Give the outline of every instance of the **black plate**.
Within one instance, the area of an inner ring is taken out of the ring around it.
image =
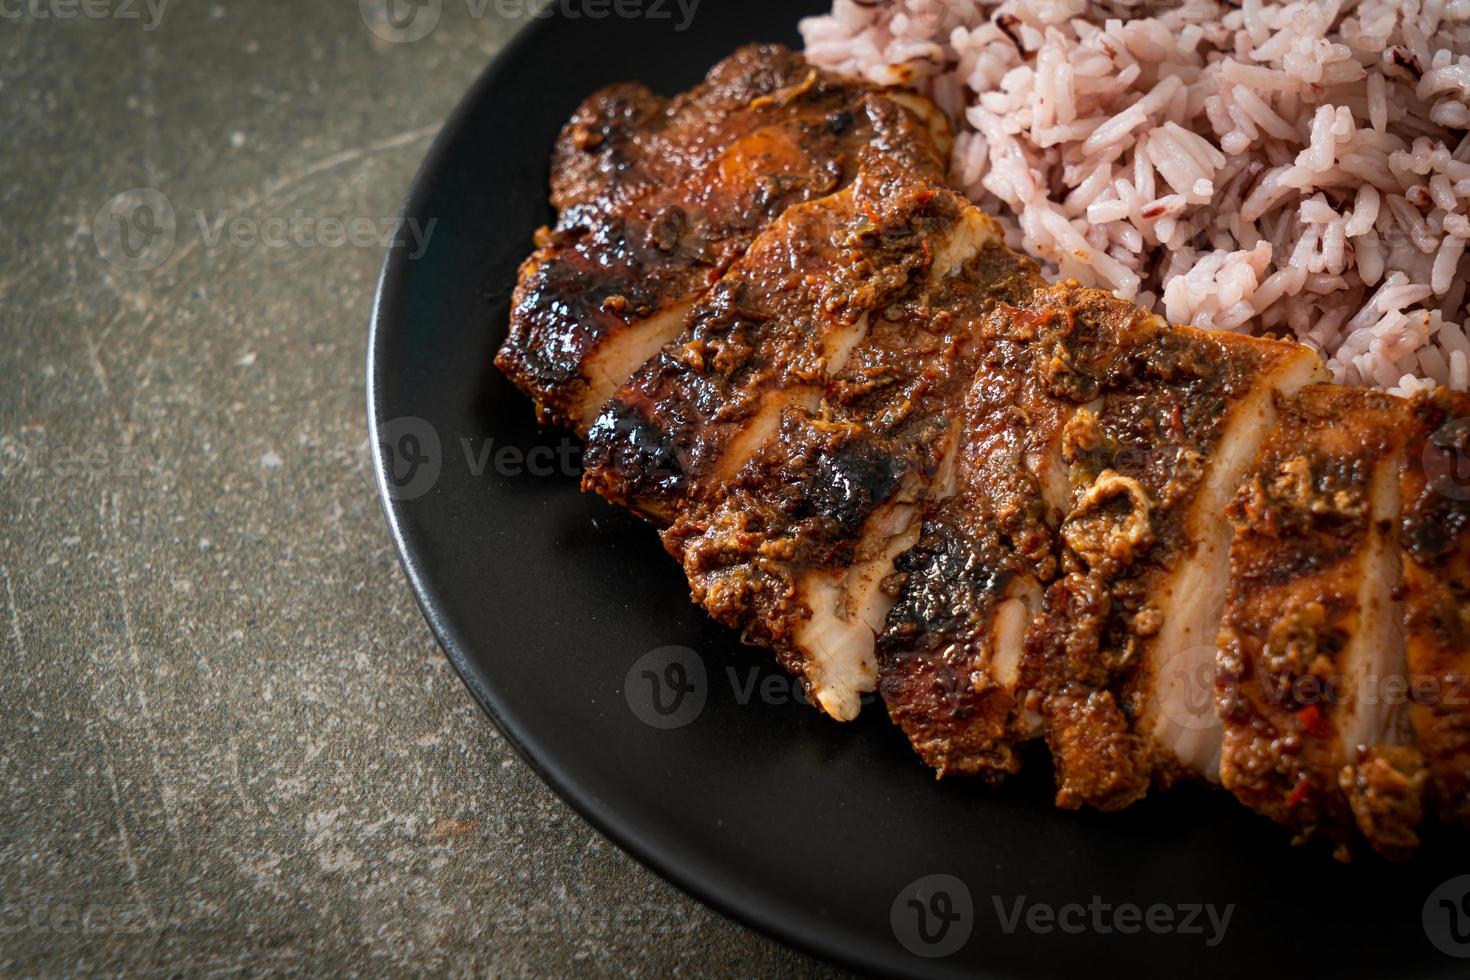
[[[1470,961],[1451,959],[1432,943],[1454,944],[1453,924],[1470,933],[1470,905],[1456,922],[1431,891],[1470,868],[1462,838],[1439,842],[1408,867],[1338,866],[1321,850],[1288,847],[1285,835],[1216,794],[1188,787],[1115,815],[1056,811],[1046,759],[1036,758],[1024,777],[996,791],[962,781],[934,782],[875,704],[854,725],[838,726],[793,699],[790,679],[690,606],[682,576],[647,526],[579,493],[571,437],[535,426],[529,404],[491,367],[504,331],[513,276],[537,226],[547,221],[547,153],[559,128],[582,98],[602,84],[635,78],[670,94],[688,86],[737,45],[754,39],[796,43],[796,18],[825,6],[822,0],[703,0],[688,31],[674,19],[548,19],[528,27],[474,86],[433,147],[405,207],[405,221],[435,222],[425,255],[409,247],[391,249],[380,280],[369,355],[369,398],[380,486],[399,553],[431,628],[476,699],[552,787],[602,832],[685,890],[752,926],[823,956],[857,967],[899,974],[1051,977],[1082,970],[1204,977],[1300,973],[1388,976],[1463,975]],[[1167,906],[1175,923],[1124,933],[1125,906]],[[1235,906],[1222,942],[1210,946],[1212,928],[1203,912],[1183,931],[1191,905]],[[679,687],[698,687],[665,719],[650,702],[656,685],[671,710]],[[1056,909],[1066,921],[1045,931],[1045,915],[1032,907]],[[930,944],[916,932],[927,907]]]

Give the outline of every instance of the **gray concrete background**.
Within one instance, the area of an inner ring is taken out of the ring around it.
[[[380,246],[341,243],[333,218],[385,234],[429,141],[454,102],[518,24],[450,1],[436,30],[416,43],[388,43],[369,30],[355,0],[172,0],[158,17],[138,0],[0,0],[0,737],[0,975],[424,971],[504,975],[827,974],[827,969],[750,933],[677,893],[598,836],[536,780],[472,704],[421,621],[389,544],[367,465],[363,381],[365,330]],[[158,268],[134,272],[107,214],[93,223],[113,195],[139,187],[161,191],[178,219],[174,244]],[[278,247],[250,238],[295,215],[300,240]]]

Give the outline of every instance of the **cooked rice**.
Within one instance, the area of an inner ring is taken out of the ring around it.
[[[1047,261],[1052,272],[1111,290],[1181,323],[1221,330],[1291,334],[1322,352],[1338,381],[1408,393],[1436,382],[1463,390],[1470,381],[1470,342],[1465,333],[1470,181],[1470,0],[1302,0],[1290,3],[1239,0],[1239,7],[1208,0],[835,0],[832,14],[802,21],[807,55],[820,66],[920,89],[946,109],[961,127],[952,165],[956,184],[1006,225],[1011,244]]]

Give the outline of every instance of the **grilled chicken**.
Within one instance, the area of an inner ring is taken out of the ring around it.
[[[826,714],[847,721],[875,688],[923,760],[938,772],[998,780],[1020,767],[1019,744],[1043,737],[1056,763],[1059,805],[1115,809],[1181,777],[1221,782],[1241,801],[1307,838],[1327,839],[1345,856],[1359,838],[1390,859],[1411,852],[1427,814],[1470,826],[1470,503],[1461,455],[1470,450],[1470,397],[1437,392],[1407,401],[1329,385],[1321,359],[1301,345],[1170,326],[1142,309],[1070,282],[1047,286],[1031,262],[1006,248],[997,225],[943,185],[947,126],[925,102],[817,72],[782,48],[747,48],[716,68],[703,86],[667,104],[636,86],[615,87],[589,99],[563,135],[553,163],[553,200],[562,215],[522,270],[510,336],[496,362],[536,400],[541,415],[587,435],[584,487],[651,520],[687,573],[694,599],[749,641],[771,648]]]
[[[916,215],[875,210],[871,244],[876,253],[919,256],[907,286],[871,307],[827,363],[827,381],[816,405],[786,402],[779,423],[728,484],[689,503],[663,537],[670,551],[682,557],[695,597],[717,618],[772,648],[807,683],[813,701],[838,720],[856,717],[861,695],[877,688],[874,640],[893,601],[885,587],[896,557],[916,541],[920,509],[945,491],[943,476],[958,441],[962,401],[978,348],[975,326],[987,309],[1005,299],[1018,299],[1038,283],[1034,265],[1004,247],[998,226],[946,191],[922,203]]]
[[[1123,807],[1144,794],[1155,776],[1213,775],[1220,737],[1210,692],[1214,645],[1230,566],[1219,513],[1267,430],[1270,392],[1298,387],[1323,371],[1316,355],[1297,345],[1173,328],[1138,308],[1093,290],[1057,287],[1038,298],[1040,330],[1036,383],[1079,406],[1062,436],[1071,492],[1060,530],[1063,568],[1029,634],[1022,675],[1043,716],[1059,774],[1059,806]]]
[[[685,564],[695,600],[753,641],[770,646],[806,683],[813,701],[838,719],[852,718],[877,679],[872,643],[892,600],[880,590],[895,554],[908,546],[918,504],[926,499],[956,440],[956,415],[974,348],[973,325],[987,306],[1030,290],[1039,281],[1034,266],[1005,248],[996,225],[953,193],[913,182],[907,166],[881,154],[868,159],[854,184],[837,195],[792,209],[762,236],[694,312],[685,336],[664,350],[615,396],[589,434],[585,486],[669,524],[664,543]]]
[[[1245,804],[1306,836],[1348,843],[1355,825],[1377,849],[1393,856],[1416,847],[1424,774],[1409,736],[1403,686],[1406,675],[1397,526],[1407,415],[1403,401],[1383,394],[1326,386],[1312,386],[1280,402],[1279,422],[1228,510],[1235,529],[1231,587],[1221,633],[1218,686],[1224,730],[1221,781]]]
[[[865,331],[871,314],[901,295],[918,266],[929,263],[923,246],[957,223],[955,199],[911,178],[906,162],[875,153],[866,156],[857,178],[840,193],[789,209],[693,310],[686,331],[639,370],[604,407],[588,435],[584,486],[663,525],[674,520],[686,500],[721,487],[777,428],[786,406],[815,408],[827,383]],[[873,250],[874,239],[885,234],[908,235],[907,248]],[[949,214],[939,215],[934,202],[950,205]]]
[[[1440,818],[1470,828],[1470,397],[1441,390],[1419,397],[1413,402],[1402,488],[1403,583],[1412,728],[1418,748],[1427,763],[1434,802]]]
[[[903,729],[921,758],[941,776],[956,774],[994,779],[1019,770],[1016,744],[1039,734],[1039,716],[1025,708],[1019,673],[1027,628],[1041,610],[1043,589],[1056,575],[1055,529],[1067,504],[1066,472],[1061,457],[1061,434],[1077,406],[1046,394],[1032,379],[1037,324],[1011,306],[988,314],[981,327],[981,363],[966,395],[958,450],[938,503],[926,513],[918,542],[898,559],[899,594],[878,641],[880,688],[891,717]]]
[[[515,294],[510,333],[496,360],[501,369],[536,402],[541,418],[584,433],[609,396],[663,345],[681,334],[690,308],[746,249],[754,237],[791,206],[832,194],[851,182],[864,153],[890,153],[913,166],[915,175],[941,181],[949,126],[940,111],[918,97],[882,94],[871,85],[818,71],[784,48],[752,45],[713,68],[705,84],[667,103],[639,85],[618,85],[595,94],[577,112],[560,137],[552,158],[552,202],[559,212],[557,225],[537,233],[537,251],[523,264]]]
[[[1344,855],[1355,827],[1383,854],[1400,857],[1416,846],[1425,777],[1419,751],[1410,744],[1400,563],[1397,527],[1409,420],[1404,403],[1385,395],[1316,386],[1283,403],[1283,421],[1231,508],[1237,526],[1231,599],[1222,633],[1219,684],[1226,737],[1221,777],[1241,800],[1306,836],[1337,840]]]

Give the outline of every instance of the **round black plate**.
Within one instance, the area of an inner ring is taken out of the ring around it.
[[[901,974],[1053,977],[1081,970],[1207,977],[1286,975],[1462,976],[1470,961],[1451,959],[1435,943],[1470,954],[1470,908],[1428,900],[1439,885],[1470,870],[1462,838],[1438,841],[1408,867],[1338,866],[1324,851],[1289,847],[1284,834],[1217,794],[1186,787],[1115,815],[1056,811],[1045,757],[1035,758],[1023,777],[994,791],[965,781],[935,782],[875,704],[851,726],[832,723],[795,699],[790,679],[690,606],[681,573],[647,526],[578,492],[576,444],[567,434],[535,426],[530,406],[493,368],[516,269],[547,209],[547,155],[557,131],[583,97],[602,84],[636,78],[668,94],[686,88],[739,44],[756,39],[796,43],[795,20],[826,5],[822,0],[703,0],[686,31],[675,0],[666,1],[673,18],[550,18],[528,27],[479,80],[437,140],[412,190],[403,218],[433,232],[422,256],[411,233],[387,257],[378,291],[369,356],[369,399],[380,487],[398,550],[428,622],[477,701],[547,782],[601,831],[689,893],[784,941],[858,968]],[[1230,916],[1222,936],[1204,906]]]

